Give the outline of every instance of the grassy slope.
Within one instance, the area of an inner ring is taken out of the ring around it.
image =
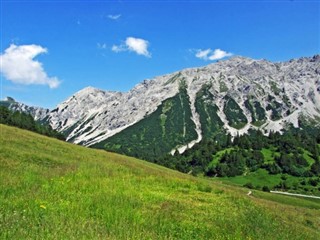
[[[222,178],[220,179],[224,182],[229,182],[242,186],[247,183],[251,183],[256,187],[260,188],[264,186],[269,186],[267,187],[271,188],[276,185],[282,180],[281,178],[282,174],[277,174],[273,175],[269,174],[267,170],[263,169],[258,169],[258,170],[254,172],[250,172],[248,175],[244,175],[232,177],[228,177]],[[294,182],[298,182],[303,178],[300,178],[292,176],[286,174],[286,181],[291,184],[296,183]]]
[[[142,161],[120,155],[73,145],[14,128],[0,125],[0,239],[320,239],[319,209],[304,208],[302,204],[289,205],[267,200],[272,195],[265,193],[254,193],[252,197],[246,196],[247,190],[223,185],[218,182],[199,179]],[[284,203],[288,197],[276,196]]]
[[[252,183],[255,188],[261,189],[263,186],[267,186],[271,189],[278,184],[283,181],[282,176],[285,175],[286,179],[285,182],[290,186],[298,186],[301,181],[305,179],[304,177],[297,177],[286,174],[273,174],[269,174],[267,170],[263,169],[259,169],[257,170],[243,175],[232,177],[228,177],[220,178],[221,181],[227,184],[237,185],[242,186],[248,183]],[[275,152],[275,149],[263,148],[261,152],[264,156],[264,163],[275,163],[274,156],[280,156],[280,152]],[[216,165],[218,164],[219,160],[224,153],[228,151],[232,150],[232,148],[228,148],[220,151],[215,154],[212,161],[209,166]],[[310,165],[305,169],[310,169],[310,167],[314,162],[309,151],[302,149],[304,158],[307,160]],[[300,184],[300,189],[290,190],[286,190],[289,192],[305,194],[310,194],[310,192],[304,192],[301,188],[302,187]],[[319,188],[309,185],[304,187],[313,190],[311,189]],[[319,196],[318,191],[314,191],[313,195]],[[318,201],[320,205],[320,200],[315,200]]]

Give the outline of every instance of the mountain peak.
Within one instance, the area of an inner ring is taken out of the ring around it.
[[[296,59],[292,61],[276,63],[263,59],[258,60],[240,56],[234,56],[228,59],[216,62],[204,67],[181,70],[177,72],[157,77],[141,82],[128,92],[115,92],[102,90],[89,86],[76,93],[66,101],[60,104],[57,109],[49,114],[48,118],[52,127],[57,130],[67,132],[69,141],[85,145],[90,145],[98,143],[121,132],[145,119],[153,113],[161,115],[153,118],[153,123],[169,124],[174,120],[166,121],[167,117],[171,119],[168,112],[171,109],[179,112],[189,111],[188,119],[192,119],[197,133],[193,141],[199,141],[212,129],[219,129],[234,136],[245,133],[252,129],[261,128],[264,132],[275,131],[280,131],[290,122],[297,128],[300,114],[312,118],[320,116],[320,93],[319,76],[320,70],[317,63],[320,59],[319,54],[312,57]],[[167,136],[166,128],[162,127],[160,131],[164,131],[163,136]],[[180,117],[175,113],[176,122],[181,122]],[[186,91],[182,94],[180,85],[184,86]],[[208,118],[213,121],[207,127]],[[156,126],[149,128],[151,134]],[[184,109],[174,110],[178,106]],[[182,96],[186,97],[183,102],[178,102],[183,100]],[[186,147],[183,143],[180,147]],[[199,107],[203,103],[203,108]]]
[[[4,101],[11,102],[11,103],[16,102],[14,98],[7,96],[4,100]]]
[[[312,57],[311,62],[320,62],[320,54],[317,54]]]
[[[247,57],[240,56],[236,55],[238,56],[234,56],[226,60],[226,61],[239,63],[250,64],[254,62],[259,63],[270,63],[270,61],[266,59],[254,59]]]
[[[236,56],[233,56],[226,60],[224,61],[253,61],[253,59],[251,58],[238,55],[234,55]]]
[[[87,86],[89,87],[86,87],[75,93],[74,96],[81,97],[79,98],[84,97],[85,97],[92,94],[95,95],[99,93],[105,93],[107,92],[97,88],[95,88],[91,86]]]
[[[99,89],[91,86],[88,86],[84,88],[77,92],[78,93],[89,93],[99,91],[103,91]]]

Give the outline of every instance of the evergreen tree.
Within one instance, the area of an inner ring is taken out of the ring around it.
[[[13,126],[32,131],[48,136],[60,139],[61,140],[65,140],[65,137],[60,133],[54,130],[48,125],[43,125],[35,121],[34,121],[33,117],[29,114],[23,113],[16,111],[12,111],[7,108],[8,107],[0,106],[0,122],[1,124],[5,124]]]

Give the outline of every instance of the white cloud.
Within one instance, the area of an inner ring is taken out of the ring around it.
[[[9,80],[15,83],[28,85],[32,84],[36,84],[47,85],[51,88],[55,88],[59,86],[60,82],[57,77],[49,77],[43,68],[42,63],[33,59],[36,57],[36,56],[43,53],[47,53],[47,49],[42,47],[38,45],[24,45],[18,46],[12,43],[9,48],[6,49],[4,53],[0,55],[1,68],[0,70],[7,80]]]
[[[97,48],[100,49],[106,49],[107,48],[107,44],[105,43],[97,43]]]
[[[143,39],[136,38],[132,37],[128,37],[126,40],[126,45],[127,45],[129,50],[132,51],[136,52],[139,55],[143,55],[147,57],[149,57],[151,56],[147,49],[149,44],[149,42]]]
[[[212,49],[209,49],[205,50],[198,50],[195,56],[198,58],[203,59],[207,59],[209,54],[210,54],[211,50]]]
[[[117,53],[119,52],[126,51],[127,50],[126,46],[122,44],[123,45],[113,45],[111,49],[113,51]]]
[[[147,57],[151,57],[151,53],[148,50],[149,42],[146,40],[138,38],[131,37],[127,37],[125,42],[123,44],[119,45],[113,45],[111,49],[111,50],[115,52],[130,51],[137,53],[138,55],[142,55]]]
[[[221,59],[225,57],[231,56],[234,54],[230,53],[229,53],[220,49],[211,50],[210,48],[205,50],[198,49],[195,56],[198,58],[205,60],[217,60]]]
[[[121,14],[117,14],[119,15],[108,15],[107,17],[112,20],[116,20],[120,18],[121,16]]]

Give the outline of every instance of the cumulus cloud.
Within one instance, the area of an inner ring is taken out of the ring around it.
[[[149,42],[146,40],[140,38],[128,37],[124,43],[120,45],[113,45],[111,49],[111,50],[115,52],[130,51],[134,52],[139,55],[142,55],[146,57],[151,57],[151,55],[149,51],[148,50]]]
[[[117,14],[119,15],[108,15],[108,18],[112,20],[116,20],[120,18],[121,16],[121,14]]]
[[[129,50],[132,51],[136,52],[139,55],[143,55],[145,56],[150,57],[150,53],[148,52],[148,48],[149,42],[143,39],[136,38],[132,37],[128,37],[126,40],[126,45],[127,45]]]
[[[234,54],[230,53],[229,53],[220,49],[211,50],[210,48],[205,50],[198,49],[195,56],[198,58],[205,60],[217,60],[221,59],[225,57],[231,56]]]
[[[43,68],[42,63],[33,59],[40,54],[47,53],[47,49],[42,47],[38,45],[22,45],[18,46],[12,43],[9,48],[6,49],[4,53],[0,55],[1,68],[0,70],[7,80],[9,80],[15,83],[28,85],[32,84],[36,84],[47,85],[51,88],[55,88],[59,86],[60,82],[57,77],[49,77]]]

